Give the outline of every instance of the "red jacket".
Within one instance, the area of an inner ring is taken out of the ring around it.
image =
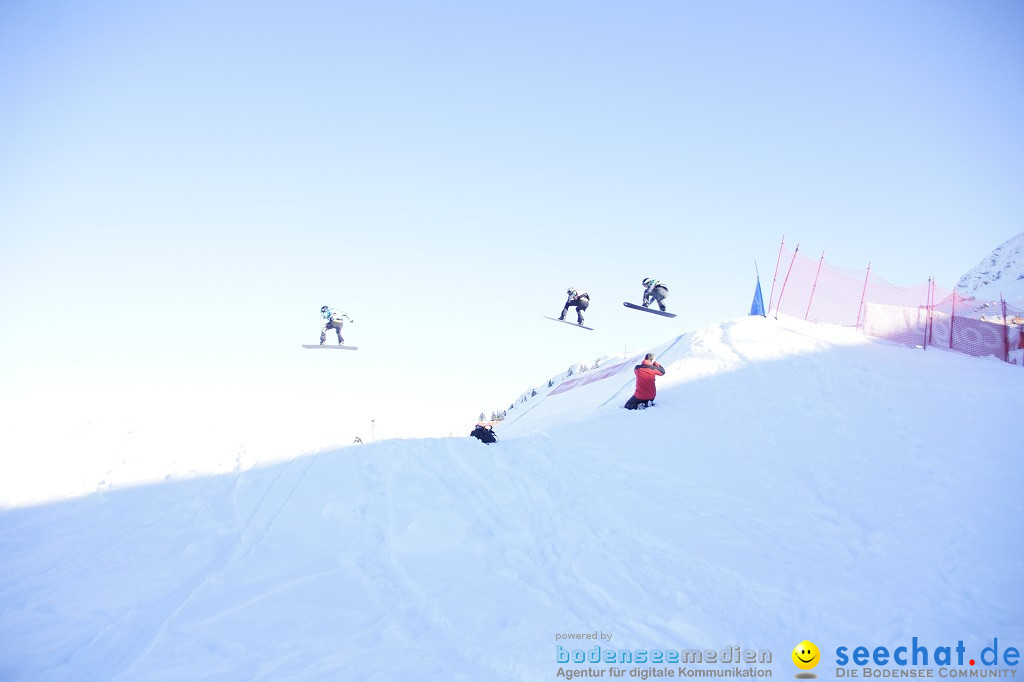
[[[636,385],[634,397],[640,400],[651,400],[655,398],[656,394],[655,378],[665,374],[664,368],[659,364],[646,359],[639,365],[635,366],[634,370],[636,377]]]

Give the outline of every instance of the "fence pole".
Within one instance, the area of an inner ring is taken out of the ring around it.
[[[928,326],[926,338],[926,344],[933,344],[934,313],[935,301],[935,280],[932,276],[929,288],[929,305]]]
[[[933,281],[932,290],[932,300],[933,308],[936,304],[936,282]],[[934,346],[934,314],[932,320],[932,328],[930,332],[929,342]]]
[[[924,328],[924,336],[922,345],[923,351],[927,349],[928,342],[929,328],[931,320],[931,290],[933,278],[929,276],[926,295],[926,316]]]
[[[778,320],[778,314],[781,303],[786,285],[787,282],[799,250],[799,244],[798,244],[795,251],[788,270],[781,290],[780,291],[780,298],[777,306],[776,307],[776,315],[775,319]]]
[[[773,298],[774,290],[777,277],[778,269],[781,258],[782,251],[784,246],[784,240],[785,236],[783,234],[782,243],[780,244],[780,248],[776,266],[775,273],[773,277],[773,282],[771,291],[769,299],[769,307],[768,312],[770,312],[771,305]]]
[[[1023,351],[1024,351],[1024,325],[1018,325],[1018,340],[1017,347]],[[1022,352],[1022,367],[1024,367],[1024,352]]]
[[[857,317],[856,328],[860,328],[861,324],[861,318],[863,310],[867,286],[871,268],[871,263],[869,262],[867,269],[864,285],[862,291],[862,295]]]
[[[819,263],[809,300],[806,312],[805,313],[805,322],[809,315],[809,311],[813,301],[813,297],[815,292],[817,283],[823,263],[825,253],[823,250]]]
[[[1000,293],[1004,334],[1004,358],[1005,362],[1009,363],[1009,329],[1007,324],[1006,303],[1002,293]]]
[[[953,341],[955,321],[955,308],[958,295],[955,290],[952,294],[950,326],[949,343],[949,349],[953,350]]]

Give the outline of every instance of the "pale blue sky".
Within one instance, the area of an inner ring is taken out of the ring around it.
[[[1024,10],[1022,2],[380,2],[8,2],[0,5],[0,379],[9,398],[30,385],[174,383],[202,387],[210,382],[336,387],[340,407],[383,390],[401,411],[426,400],[461,419],[496,408],[571,362],[624,348],[639,349],[684,331],[745,313],[753,290],[755,258],[769,284],[780,238],[838,266],[864,267],[897,284],[920,284],[932,274],[946,287],[1021,228],[1024,200]],[[357,320],[346,336],[362,349],[356,354],[301,352],[298,344],[315,342],[321,304],[337,305]],[[669,282],[674,321],[626,311],[620,302],[637,299],[645,275]],[[591,291],[590,334],[540,319],[559,311],[569,284]]]

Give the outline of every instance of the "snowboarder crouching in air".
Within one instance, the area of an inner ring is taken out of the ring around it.
[[[665,375],[665,368],[656,362],[652,353],[647,353],[644,359],[640,365],[635,366],[636,384],[634,393],[624,406],[628,410],[643,409],[653,404],[656,393],[656,377]]]
[[[478,423],[473,430],[470,435],[477,438],[487,444],[493,443],[497,441],[497,437],[490,424]]]
[[[643,307],[649,307],[650,302],[657,301],[659,307],[662,312],[666,312],[666,307],[663,302],[668,294],[668,288],[657,279],[649,278],[645,278],[642,283],[645,288],[643,299]]]
[[[320,309],[321,315],[321,326],[320,345],[324,344],[326,340],[327,329],[333,329],[337,332],[339,346],[345,342],[341,332],[343,325],[342,318],[348,319],[350,322],[354,322],[347,314],[341,313],[325,305]]]
[[[567,291],[568,298],[558,319],[564,321],[569,307],[575,307],[578,319],[578,325],[582,325],[584,321],[583,312],[589,307],[589,295],[585,292],[579,292],[574,288],[570,287]]]

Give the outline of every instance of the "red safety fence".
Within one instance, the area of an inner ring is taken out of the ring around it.
[[[859,328],[867,336],[908,346],[944,348],[980,357],[991,356],[1024,367],[1024,307],[1008,304],[1004,301],[980,301],[937,286],[933,281],[918,286],[902,287],[893,285],[871,272],[870,266],[860,270],[836,267],[825,262],[824,255],[817,259],[809,259],[795,251],[790,251],[782,244],[769,299],[769,310],[810,321]]]

